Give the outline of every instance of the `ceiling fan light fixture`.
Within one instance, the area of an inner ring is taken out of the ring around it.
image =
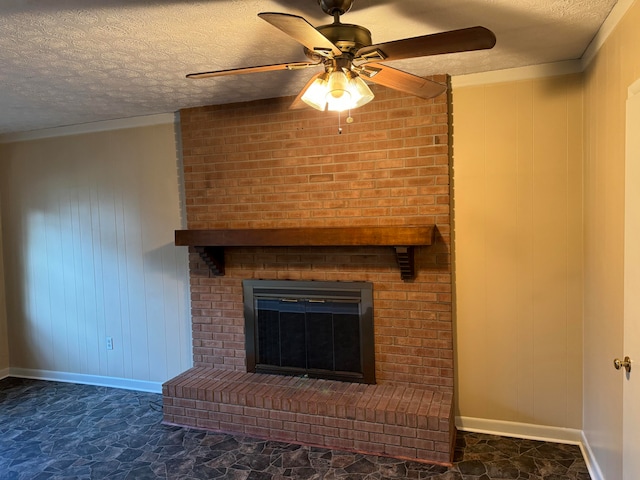
[[[301,100],[310,106],[318,110],[323,111],[326,109],[327,103],[326,98],[328,73],[323,73],[325,74],[318,75],[314,81],[307,88],[301,98]]]
[[[342,69],[338,69],[331,72],[320,75],[312,82],[304,93],[301,98],[306,104],[318,110],[322,111],[326,110],[339,112],[357,108],[366,104],[374,98],[373,94],[366,83],[358,75],[351,72],[346,73]]]
[[[365,81],[361,77],[354,73],[350,73],[349,86],[354,104],[352,108],[356,108],[360,107],[374,99],[374,95]]]
[[[349,79],[342,69],[330,72],[325,94],[325,98],[327,103],[327,110],[340,112],[351,108],[354,101],[352,97],[352,92],[349,88]]]
[[[495,34],[485,27],[479,26],[466,28],[373,44],[370,31],[366,28],[355,24],[343,24],[339,17],[350,9],[354,0],[316,0],[324,12],[334,17],[333,23],[316,27],[300,16],[286,13],[262,12],[257,15],[303,46],[305,54],[311,61],[273,64],[188,74],[187,78],[208,78],[229,75],[299,69],[324,65],[324,72],[315,75],[299,93],[290,108],[297,108],[304,103],[320,111],[342,111],[362,106],[375,98],[364,79],[380,86],[394,89],[420,98],[429,99],[439,96],[446,91],[446,86],[419,76],[378,63],[406,59],[480,50],[493,48],[496,42]]]

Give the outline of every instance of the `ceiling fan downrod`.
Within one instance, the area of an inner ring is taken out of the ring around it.
[[[329,15],[334,17],[336,23],[339,23],[339,16],[344,14],[350,10],[353,4],[353,0],[318,0],[318,3],[324,12]]]

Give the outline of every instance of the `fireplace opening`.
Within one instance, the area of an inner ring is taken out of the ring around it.
[[[367,282],[347,282],[244,280],[243,285],[247,370],[251,372],[299,376],[375,384],[375,368],[372,284]]]

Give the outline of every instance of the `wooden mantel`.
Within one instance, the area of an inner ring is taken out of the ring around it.
[[[394,248],[403,281],[414,277],[415,273],[413,250],[415,246],[428,246],[434,242],[435,225],[419,226],[349,227],[287,228],[257,229],[175,230],[175,244],[179,246],[193,246],[215,275],[224,275],[224,247],[262,247],[266,246],[285,247],[303,246],[307,247],[334,246],[389,246]]]

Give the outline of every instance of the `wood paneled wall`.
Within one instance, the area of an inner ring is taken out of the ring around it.
[[[123,378],[160,383],[189,367],[191,354],[186,286],[187,282],[187,250],[173,245],[174,230],[182,227],[178,161],[174,124],[18,142],[4,145],[0,173],[9,337],[12,368]],[[114,350],[106,350],[106,339],[113,337]]]
[[[459,416],[579,429],[582,425],[582,320],[583,284],[582,181],[583,117],[581,76],[574,75],[533,80],[454,88],[454,233],[457,320],[456,325],[456,377]]]
[[[612,368],[612,359],[624,355],[624,228],[626,104],[628,89],[640,76],[640,2],[634,2],[602,47],[585,73],[585,108],[586,130],[585,167],[585,297],[584,334],[585,356],[584,432],[597,458],[604,478],[613,479],[622,478],[622,432],[624,425],[620,406],[623,401],[623,377]]]

